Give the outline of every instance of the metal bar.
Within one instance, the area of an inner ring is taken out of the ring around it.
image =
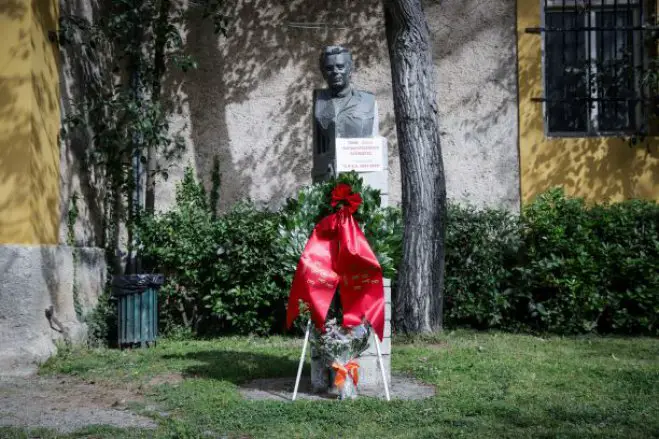
[[[567,96],[567,88],[565,79],[566,55],[565,56],[566,48],[566,33],[561,33],[562,37],[561,52],[562,53],[561,58],[563,69],[561,73],[562,80],[562,94],[564,100]],[[561,24],[564,29],[565,27],[565,20],[566,16],[565,12],[566,0],[562,0],[561,19]],[[562,113],[564,113],[566,109],[565,105],[562,105]]]
[[[543,83],[544,84],[543,91],[544,98],[549,95],[549,80],[550,74],[548,70],[546,61],[548,56],[548,36],[546,33],[541,40],[541,55],[545,62],[542,63]],[[545,103],[542,109],[545,135],[549,131],[550,125],[550,108]],[[544,7],[541,19],[541,27],[544,27],[547,23],[548,0],[544,0]]]
[[[298,389],[305,358],[307,346],[309,338],[311,325],[311,320],[309,320],[307,324],[306,329],[302,352],[300,358],[296,378],[292,400],[295,401],[297,396]]]
[[[586,31],[587,41],[586,47],[587,53],[586,59],[587,65],[587,78],[588,94],[592,97],[593,92],[592,85],[593,77],[592,73],[591,42],[591,31]],[[593,130],[592,123],[593,125],[592,116],[593,110],[592,105],[592,101],[589,101],[587,107],[587,123],[589,130]],[[592,0],[588,0],[588,7],[586,11],[588,27],[592,27]]]
[[[603,94],[603,86],[601,78],[601,71],[603,70],[604,50],[604,32],[601,28],[600,30],[596,31],[597,39],[597,45],[596,49],[597,53],[596,57],[596,61],[598,64],[598,68],[597,72],[600,76],[597,80],[597,97],[601,98]],[[604,108],[600,103],[597,106],[598,127],[601,116],[604,112]],[[602,14],[598,15],[599,19],[596,19],[596,24],[603,24],[604,20]]]
[[[386,379],[386,375],[383,361],[381,351],[380,344],[378,339],[378,335],[374,332],[373,335],[375,342],[380,368],[385,391],[386,400],[390,402],[390,397],[388,383]]]
[[[634,32],[630,30],[625,30],[626,38],[626,49],[630,61],[627,67],[627,79],[628,93],[632,93],[637,92],[635,82],[637,57],[636,59],[636,49],[634,43]],[[628,102],[627,105],[627,126],[636,126],[636,104],[632,104]],[[634,24],[635,17],[634,10],[628,7],[627,10],[626,19],[628,24]]]
[[[616,52],[618,47],[618,31],[614,29],[613,34],[614,39],[613,48],[613,77],[617,82],[617,76],[618,72],[617,69],[618,65]],[[617,27],[618,19],[618,0],[614,0],[613,11],[613,19],[614,27]],[[617,119],[618,111],[618,103],[614,101],[614,120]]]
[[[643,79],[646,67],[645,62],[646,64],[645,56],[646,48],[645,35],[642,29],[636,36],[639,40],[641,56],[640,57],[640,67],[638,73],[637,81],[641,98],[644,98],[645,94],[645,88],[643,83]],[[645,20],[645,9],[648,5],[649,1],[642,1],[640,5],[639,20],[639,25],[643,28]],[[639,110],[641,119],[640,124],[638,123],[635,125],[645,125],[648,118],[646,114],[646,109],[644,105],[641,105]]]
[[[584,34],[581,32],[576,32],[574,35],[574,62],[577,67],[577,72],[580,67],[579,65],[580,58],[579,47],[579,37]],[[572,25],[573,27],[577,27],[579,24],[583,24],[579,15],[579,11],[578,6],[576,1],[574,4],[574,17]],[[574,78],[575,82],[575,89],[578,89],[579,81],[583,80],[577,76]],[[588,111],[586,111],[586,118],[588,117]],[[586,120],[586,126],[588,126],[588,121]],[[586,88],[588,85],[586,82]],[[588,93],[588,91],[585,92]]]
[[[586,26],[569,28],[561,27],[531,27],[525,28],[525,33],[536,33],[538,34],[552,32],[571,32],[594,31],[613,31],[617,30],[638,31],[650,31],[655,30],[659,31],[659,26],[620,26],[616,27],[604,26],[594,26]]]
[[[622,102],[652,102],[652,98],[633,98],[611,97],[600,97],[596,98],[590,97],[576,97],[572,96],[567,99],[554,99],[539,97],[532,97],[530,100],[534,102],[561,102],[580,101],[603,102],[611,102],[615,101]]]

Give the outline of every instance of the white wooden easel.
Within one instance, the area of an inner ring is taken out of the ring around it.
[[[295,401],[297,396],[298,389],[305,358],[307,346],[310,334],[311,324],[311,320],[309,320],[307,324],[306,329],[301,356],[299,362],[292,400]],[[385,391],[386,400],[390,402],[390,397],[388,385],[381,352],[380,343],[376,333],[372,333],[375,342],[378,359]]]

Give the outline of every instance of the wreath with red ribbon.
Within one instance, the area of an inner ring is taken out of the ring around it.
[[[353,216],[362,204],[362,196],[348,184],[339,182],[332,191],[329,204],[334,208],[334,212],[322,218],[316,225],[299,260],[293,280],[287,308],[287,326],[290,327],[300,312],[299,300],[308,304],[312,320],[317,329],[322,330],[333,298],[338,286],[343,312],[343,326],[350,327],[359,325],[365,320],[370,323],[378,337],[382,340],[384,327],[384,293],[382,269],[362,230]]]

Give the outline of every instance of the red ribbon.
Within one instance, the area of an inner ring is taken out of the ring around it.
[[[331,203],[333,207],[342,205],[339,211],[323,218],[315,227],[305,247],[297,267],[290,293],[287,312],[287,326],[290,327],[299,313],[299,300],[306,302],[310,308],[312,320],[317,328],[322,330],[329,308],[337,287],[340,282],[340,297],[343,310],[343,326],[350,327],[360,325],[363,317],[370,323],[380,340],[383,340],[384,320],[384,294],[382,270],[362,231],[353,216],[363,201],[358,193],[353,194],[350,186],[346,184],[338,184],[333,191]]]

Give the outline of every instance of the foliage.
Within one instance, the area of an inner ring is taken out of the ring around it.
[[[595,330],[634,333],[643,332],[659,334],[659,207],[655,203],[635,200],[608,205],[587,206],[582,199],[570,199],[565,197],[562,190],[556,189],[544,194],[525,209],[523,234],[526,248],[522,265],[517,269],[518,291],[528,297],[529,324],[542,329],[571,333],[588,332]]]
[[[301,190],[296,199],[290,199],[282,212],[260,211],[248,202],[239,203],[224,215],[217,215],[215,208],[218,200],[219,172],[214,172],[211,193],[207,196],[202,185],[196,182],[191,168],[187,168],[182,181],[176,187],[176,206],[166,213],[143,216],[139,224],[140,249],[146,267],[165,274],[167,282],[162,288],[161,327],[168,333],[181,325],[194,333],[216,334],[230,332],[263,334],[282,330],[288,291],[301,253],[316,222],[330,211],[329,196],[335,182],[321,183]],[[379,192],[365,187],[356,173],[339,178],[361,192],[364,202],[355,214],[387,274],[393,275],[400,252],[400,212],[396,209],[381,209]]]
[[[78,271],[78,264],[80,259],[79,250],[76,245],[75,238],[75,227],[79,214],[78,200],[79,196],[75,191],[71,196],[71,204],[67,213],[67,237],[66,241],[67,245],[71,247],[73,264],[72,283],[72,293],[74,309],[77,317],[80,320],[83,316],[83,312],[82,305],[80,301]]]
[[[196,332],[232,332],[264,334],[270,332],[281,323],[286,290],[276,243],[278,220],[276,214],[260,211],[248,203],[240,203],[227,213],[216,218],[211,200],[217,200],[216,195],[206,196],[203,186],[195,181],[192,169],[188,167],[181,183],[176,186],[176,206],[170,211],[162,214],[144,217],[140,224],[141,251],[146,265],[166,276],[167,282],[160,291],[164,301],[161,312],[165,329],[182,325]]]
[[[381,399],[363,398],[342,405],[331,401],[299,401],[293,404],[283,400],[251,401],[241,396],[240,386],[253,379],[287,378],[294,376],[300,353],[300,340],[280,337],[225,337],[211,341],[161,342],[156,348],[121,352],[117,350],[75,351],[65,357],[55,356],[42,367],[41,375],[47,377],[73,373],[82,380],[92,380],[103,388],[144,389],[146,410],[159,423],[155,431],[124,429],[92,434],[104,438],[151,437],[353,438],[424,438],[447,437],[509,438],[554,437],[606,438],[655,437],[659,427],[659,394],[657,353],[659,341],[653,338],[587,337],[541,337],[513,334],[458,331],[447,331],[426,340],[394,340],[397,349],[391,358],[393,373],[412,377],[435,387],[435,396],[419,400],[395,400],[389,403]],[[173,377],[185,377],[181,382],[152,386],[144,383],[168,381]],[[59,432],[43,438],[68,437]],[[69,437],[91,436],[76,432]],[[177,416],[161,416],[162,411]]]
[[[117,303],[110,293],[109,285],[98,298],[98,302],[95,308],[84,316],[84,321],[88,327],[87,343],[89,347],[99,347],[112,346],[116,341],[115,334],[117,334]]]
[[[583,200],[566,198],[561,190],[551,190],[526,207],[521,216],[499,210],[451,205],[448,212],[445,320],[448,325],[571,333],[604,332],[657,334],[659,277],[659,206],[652,202],[630,201],[608,205],[586,205]],[[240,203],[224,215],[216,216],[213,204],[217,202],[217,195],[206,196],[203,186],[196,182],[191,169],[187,169],[183,180],[177,188],[176,207],[168,213],[144,217],[140,229],[142,251],[151,267],[166,274],[169,281],[162,289],[164,328],[182,325],[194,333],[241,332],[267,333],[283,329],[283,313],[288,291],[300,256],[315,224],[331,211],[328,200],[335,181],[316,184],[302,189],[279,213],[258,211],[250,203]],[[365,187],[356,175],[345,175],[338,180],[350,184],[363,195],[364,202],[355,215],[388,275],[395,280],[395,268],[400,255],[402,229],[400,209],[380,208],[378,191]]]
[[[462,325],[570,333],[602,332],[659,334],[659,207],[656,203],[636,200],[606,205],[588,205],[581,199],[567,198],[559,188],[547,192],[525,208],[519,221],[504,212],[452,207],[449,213],[447,244],[446,320],[448,325]]]
[[[506,211],[493,209],[478,210],[474,208],[450,204],[447,213],[446,258],[445,296],[445,320],[451,324],[467,325],[479,328],[499,326],[506,321],[510,320],[515,301],[510,285],[512,280],[512,270],[517,261],[517,256],[521,246],[521,237],[519,231],[519,219],[514,215]]]

